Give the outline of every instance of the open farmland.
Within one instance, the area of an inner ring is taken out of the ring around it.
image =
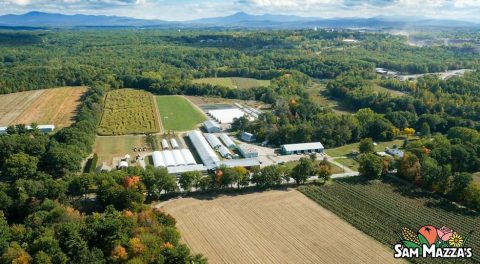
[[[208,258],[210,263],[391,263],[400,262],[393,259],[393,252],[367,236],[333,214],[295,190],[286,191],[271,191],[235,196],[223,196],[213,200],[207,199],[185,198],[164,203],[162,208],[177,219],[177,226],[182,233],[183,240],[187,243],[194,252],[201,252]]]
[[[271,84],[269,80],[261,80],[250,78],[230,77],[226,77],[224,78],[205,78],[197,79],[193,80],[194,83],[198,83],[215,85],[222,86],[235,89],[246,89],[256,87],[267,87]]]
[[[98,165],[102,164],[102,162],[106,162],[107,164],[111,164],[113,158],[118,157],[122,157],[128,154],[134,157],[136,153],[133,150],[136,146],[137,148],[146,146],[146,141],[145,136],[135,135],[127,135],[123,136],[96,136],[95,143],[92,151],[98,155]]]
[[[33,123],[42,124],[53,124],[60,128],[68,126],[73,122],[78,107],[81,102],[81,96],[87,91],[87,87],[67,87],[60,88],[14,93],[0,96],[0,126],[5,126],[15,124],[29,124]]]
[[[184,131],[191,130],[196,128],[198,124],[203,122],[207,119],[203,113],[196,107],[190,102],[182,96],[157,96],[156,100],[162,121],[163,126],[164,130],[169,131],[169,130],[176,131]]]
[[[131,134],[154,133],[159,132],[160,128],[157,110],[155,104],[153,95],[147,92],[130,89],[123,89],[114,91],[108,93],[106,99],[104,111],[98,130],[99,135],[120,135]]]
[[[399,181],[386,179],[382,182],[367,183],[360,177],[335,180],[334,183],[323,186],[303,186],[298,189],[309,197],[362,231],[388,246],[392,246],[400,240],[394,232],[400,233],[402,228],[406,227],[415,230],[424,225],[433,225],[439,227],[446,226],[464,235],[473,230],[478,231],[480,220],[480,213],[467,212],[463,209],[436,199],[418,189]],[[478,252],[480,248],[480,232],[474,232],[468,246],[472,247],[474,252]],[[480,255],[474,253],[473,262],[480,262]],[[431,263],[426,260],[418,259],[414,262],[425,263]],[[456,263],[469,263],[465,261]]]

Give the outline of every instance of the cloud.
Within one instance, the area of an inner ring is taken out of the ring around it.
[[[30,11],[58,12],[69,14],[80,13],[131,16],[141,18],[153,18],[171,20],[188,20],[202,17],[223,16],[242,11],[254,14],[263,14],[267,13],[319,17],[362,17],[385,16],[422,16],[432,18],[443,18],[480,21],[480,0],[235,0],[231,1],[219,0],[0,0],[0,13],[24,13]]]

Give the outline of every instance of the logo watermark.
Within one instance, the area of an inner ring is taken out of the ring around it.
[[[472,249],[466,245],[472,232],[464,236],[445,226],[438,228],[430,225],[423,226],[416,232],[406,227],[402,228],[401,235],[397,234],[401,240],[393,246],[395,251],[394,256],[396,258],[471,258],[473,254]]]

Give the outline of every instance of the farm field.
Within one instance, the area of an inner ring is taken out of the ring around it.
[[[407,184],[391,179],[385,179],[381,182],[368,183],[359,177],[334,180],[334,183],[321,186],[301,186],[299,190],[322,206],[331,211],[365,233],[390,247],[400,240],[394,232],[400,233],[403,227],[407,227],[413,230],[417,230],[424,225],[433,225],[439,227],[446,226],[466,236],[472,230],[478,230],[480,219],[480,213],[466,212],[462,209],[452,205],[443,203],[438,199],[432,198],[426,193]],[[480,250],[480,232],[474,232],[469,240],[474,253]],[[480,255],[474,254],[473,262],[480,262]],[[429,261],[421,259],[414,261],[420,263],[431,263]],[[467,261],[458,263],[469,263]]]
[[[295,190],[286,191],[271,191],[234,196],[224,196],[213,199],[207,198],[203,199],[185,198],[166,202],[160,207],[177,219],[177,226],[181,232],[184,241],[195,253],[202,252],[208,259],[210,263],[361,263],[402,263],[392,258],[393,254],[390,250],[353,227],[338,217]]]
[[[63,88],[56,88],[16,93],[4,95],[0,95],[0,126],[5,126],[15,124],[29,124],[33,123],[42,124],[53,124],[60,128],[68,126],[73,122],[78,107],[81,102],[81,96],[89,89],[85,87],[65,87]]]
[[[321,107],[330,107],[335,113],[342,114],[350,114],[354,112],[347,108],[347,106],[336,100],[329,98],[328,97],[323,95],[323,93],[326,89],[326,88],[325,84],[316,82],[314,82],[312,86],[304,90],[309,94],[310,99]]]
[[[185,98],[181,96],[157,96],[156,100],[160,114],[164,130],[167,131],[185,131],[195,129],[197,125],[207,120],[206,116],[189,101]]]
[[[155,104],[153,95],[147,92],[130,89],[121,89],[107,93],[104,111],[98,130],[99,135],[122,135],[131,134],[152,133],[156,133],[160,131],[160,127],[159,123],[158,114]]]
[[[104,162],[110,165],[114,157],[122,157],[129,153],[132,157],[136,154],[133,150],[134,147],[142,147],[146,145],[145,136],[126,135],[124,136],[96,136],[95,143],[93,149],[93,153],[96,153],[98,156],[98,164],[100,165]]]
[[[199,83],[215,85],[222,86],[235,89],[246,89],[256,87],[268,87],[270,84],[270,80],[260,80],[251,78],[229,77],[225,77],[223,78],[206,78],[196,79],[192,81],[195,83]]]
[[[386,88],[376,84],[374,84],[373,87],[374,91],[376,91],[382,93],[387,93],[391,95],[393,97],[401,97],[405,95],[407,95],[406,94],[399,91],[394,90]]]

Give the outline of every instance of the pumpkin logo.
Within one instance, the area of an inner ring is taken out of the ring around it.
[[[406,227],[402,228],[401,234],[396,233],[400,240],[394,247],[395,252],[394,257],[397,258],[454,258],[472,258],[473,253],[471,248],[466,246],[473,231],[465,236],[445,226],[438,228],[432,225],[426,225],[421,227],[416,232]]]

